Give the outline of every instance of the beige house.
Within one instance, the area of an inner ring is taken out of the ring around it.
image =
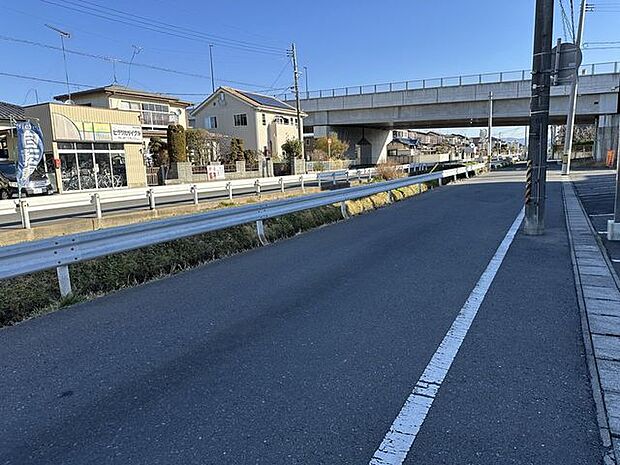
[[[188,128],[188,119],[187,108],[192,104],[172,96],[137,90],[114,84],[107,86],[80,91],[71,94],[71,100],[74,104],[88,106],[104,108],[135,111],[139,114],[144,138],[143,147],[145,155],[147,153],[148,145],[151,137],[159,137],[165,140],[167,136],[167,128],[169,124],[180,124],[184,127]],[[57,95],[55,99],[63,102],[68,99],[68,95]]]
[[[278,159],[283,157],[282,145],[288,140],[298,140],[298,122],[295,108],[273,97],[251,92],[225,87],[219,87],[215,92],[192,111],[191,118],[197,128],[205,128],[212,132],[219,133],[243,140],[245,149],[255,150],[263,156]]]

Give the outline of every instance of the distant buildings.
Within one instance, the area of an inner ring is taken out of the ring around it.
[[[298,122],[295,108],[276,98],[256,93],[236,89],[229,87],[220,87],[209,97],[194,108],[190,116],[194,122],[195,127],[207,129],[212,132],[226,135],[243,140],[245,149],[254,150],[262,156],[278,159],[283,157],[282,146],[287,140],[298,139]]]

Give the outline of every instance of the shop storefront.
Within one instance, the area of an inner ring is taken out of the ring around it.
[[[143,155],[143,140],[139,114],[133,111],[127,111],[66,104],[46,103],[25,108],[26,117],[38,120],[42,130],[46,149],[45,158],[46,170],[58,192],[64,192],[95,189],[110,189],[146,186],[146,174]]]

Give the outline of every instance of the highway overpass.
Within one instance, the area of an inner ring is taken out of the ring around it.
[[[492,91],[494,100],[493,121],[495,126],[511,126],[528,125],[531,93],[530,73],[525,71],[490,74],[350,87],[303,93],[302,108],[308,115],[303,126],[311,127],[316,137],[334,131],[350,142],[352,152],[362,141],[361,150],[372,156],[373,163],[386,156],[386,147],[391,139],[391,130],[397,128],[421,128],[482,127],[487,125],[489,95]],[[577,106],[577,123],[595,123],[600,116],[619,113],[620,66],[619,62],[586,66],[582,68],[579,80],[579,94]],[[561,124],[565,123],[570,86],[554,86],[551,91],[550,114],[552,123]]]

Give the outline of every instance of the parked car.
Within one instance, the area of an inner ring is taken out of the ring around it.
[[[10,161],[0,161],[0,199],[9,199],[18,194],[18,187],[16,175],[16,166],[14,162]],[[44,171],[41,164],[31,176],[29,181],[22,189],[22,195],[27,196],[46,194],[52,194],[54,190],[47,175]]]

